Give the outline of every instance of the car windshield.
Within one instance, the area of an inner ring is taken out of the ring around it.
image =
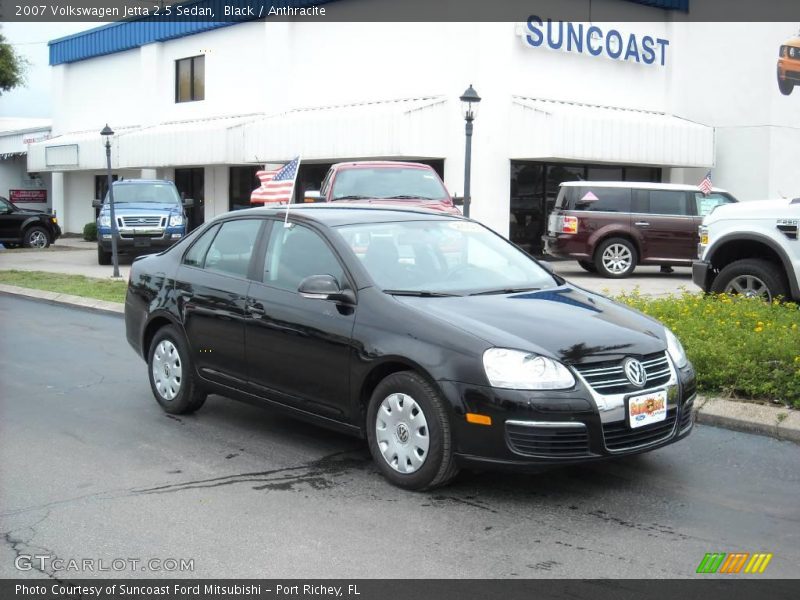
[[[409,167],[378,167],[372,168],[360,167],[340,170],[334,180],[332,195],[333,200],[370,198],[375,199],[383,198],[441,200],[449,196],[438,177],[432,170]]]
[[[337,226],[336,230],[345,240],[378,286],[388,293],[429,296],[505,293],[555,287],[558,283],[555,278],[526,254],[509,242],[478,223],[460,220],[427,220]]]
[[[152,184],[132,184],[114,185],[114,200],[115,204],[131,203],[180,203],[180,198],[175,187],[169,184],[154,183]],[[108,200],[108,196],[106,196],[106,203]]]

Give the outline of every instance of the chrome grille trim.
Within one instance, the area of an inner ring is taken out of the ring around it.
[[[166,224],[166,217],[161,215],[126,215],[117,217],[118,225],[121,227],[164,227]]]
[[[613,390],[617,393],[634,393],[644,388],[636,388],[625,376],[622,360],[617,365],[594,368],[583,368],[573,364],[573,369],[581,374],[584,381],[591,387],[597,390],[607,391],[611,388],[622,388]],[[652,387],[663,386],[671,374],[671,368],[667,353],[664,352],[657,356],[641,361],[647,375],[646,387]]]

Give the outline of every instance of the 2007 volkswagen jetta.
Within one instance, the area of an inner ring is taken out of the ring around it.
[[[316,205],[286,208],[248,209],[216,218],[164,253],[136,260],[132,266],[125,308],[127,339],[146,362],[155,400],[170,414],[197,411],[210,392],[284,410],[300,418],[366,438],[377,466],[391,483],[410,489],[432,488],[450,480],[461,466],[521,468],[589,461],[655,449],[687,436],[691,429],[696,376],[677,338],[659,322],[596,294],[571,285],[494,232],[463,217],[400,208]]]

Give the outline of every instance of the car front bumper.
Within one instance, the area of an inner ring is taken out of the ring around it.
[[[689,435],[693,427],[693,409],[695,397],[695,374],[690,364],[686,369],[674,369],[674,378],[667,385],[626,394],[621,406],[612,410],[598,409],[600,404],[592,392],[580,382],[573,390],[554,392],[537,392],[499,389],[453,382],[438,382],[454,409],[452,428],[456,457],[460,464],[468,466],[508,469],[533,470],[550,465],[579,464],[646,452],[671,444]],[[668,389],[667,415],[663,421],[634,429],[628,425],[628,398],[659,389]],[[480,425],[467,422],[465,412],[477,413],[491,417],[491,425]]]
[[[709,292],[712,279],[712,267],[710,263],[703,261],[695,261],[692,265],[692,281],[705,292]]]
[[[165,249],[182,239],[185,235],[182,229],[167,229],[162,231],[142,233],[131,231],[120,230],[117,242],[118,250],[123,251],[146,252],[150,250],[155,250],[157,251]],[[112,239],[110,229],[102,229],[98,231],[98,243],[104,251],[110,252],[112,247]]]

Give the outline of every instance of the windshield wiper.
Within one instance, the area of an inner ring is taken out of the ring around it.
[[[395,196],[381,197],[381,199],[411,199],[430,200],[434,200],[431,198],[422,196],[414,195],[393,195]]]
[[[470,296],[491,295],[507,294],[541,290],[541,287],[517,287],[515,288],[504,288],[488,290],[469,294]]]
[[[369,199],[373,198],[369,196],[357,195],[346,195],[344,196],[334,197],[333,199],[334,201],[341,200],[355,200],[365,199]]]
[[[448,297],[459,296],[456,294],[435,292],[424,290],[400,290],[386,289],[382,291],[387,294],[401,296],[428,297]]]

